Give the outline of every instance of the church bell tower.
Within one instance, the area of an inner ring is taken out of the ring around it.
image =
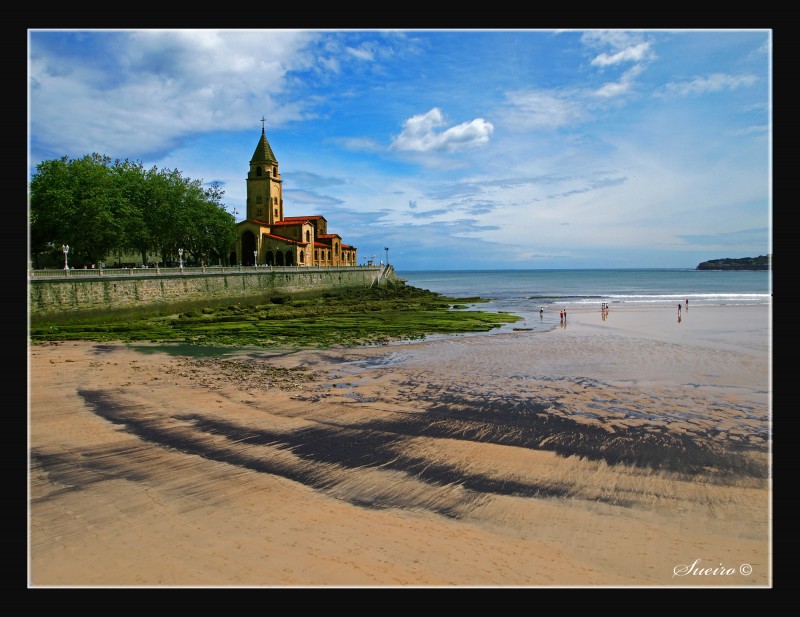
[[[279,166],[266,136],[262,117],[262,133],[254,153],[250,161],[250,166],[247,178],[247,219],[260,221],[270,225],[283,220],[282,182],[279,172]]]

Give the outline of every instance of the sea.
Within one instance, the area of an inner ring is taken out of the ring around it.
[[[615,306],[676,305],[689,299],[689,306],[718,305],[770,305],[772,301],[772,271],[715,271],[688,269],[541,269],[397,271],[397,275],[409,285],[453,297],[481,297],[489,302],[479,305],[482,310],[512,312],[526,319],[537,316],[541,308],[550,316],[558,313],[562,308],[600,308],[602,303],[608,303],[612,311]]]

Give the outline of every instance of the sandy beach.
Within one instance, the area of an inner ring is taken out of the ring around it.
[[[207,357],[185,355],[185,349],[147,344],[56,342],[29,347],[29,586],[480,587],[666,587],[707,586],[770,587],[772,580],[770,461],[771,365],[770,308],[762,306],[693,306],[678,322],[675,307],[613,308],[605,319],[599,309],[570,309],[566,326],[478,335],[461,335],[385,346],[282,353],[256,348]]]

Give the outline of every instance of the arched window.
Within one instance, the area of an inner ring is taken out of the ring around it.
[[[305,259],[305,256],[304,251],[301,250],[299,254],[299,261],[301,264],[304,263]]]
[[[273,166],[273,175],[277,175],[278,171],[277,165]]]
[[[256,169],[256,175],[258,176],[262,176],[262,169],[259,165]]]
[[[338,243],[335,242],[334,245],[334,254],[337,255],[339,254],[339,247]]]
[[[310,231],[307,230],[305,236],[305,238],[306,242],[310,242]]]

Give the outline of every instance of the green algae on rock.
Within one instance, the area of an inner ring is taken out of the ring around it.
[[[263,347],[319,348],[386,343],[395,340],[414,340],[433,334],[485,332],[522,319],[512,314],[467,310],[470,305],[487,301],[480,298],[454,298],[406,285],[395,285],[386,288],[348,289],[270,298],[259,304],[242,303],[225,306],[197,306],[180,313],[119,316],[115,315],[84,317],[40,323],[31,326],[29,334],[32,343],[55,340],[182,342],[197,345],[249,345]]]

